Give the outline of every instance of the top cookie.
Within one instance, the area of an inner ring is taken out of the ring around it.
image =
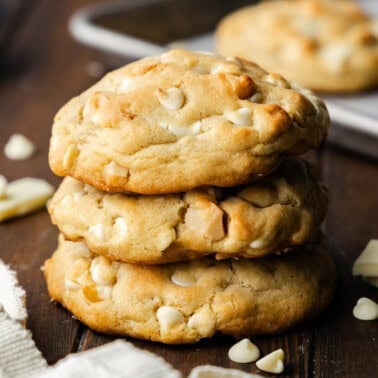
[[[281,0],[269,2],[263,2],[257,5],[243,8],[226,17],[219,25],[216,34],[216,49],[223,54],[231,54],[254,60],[269,70],[280,72],[286,77],[314,90],[330,92],[351,92],[378,86],[378,50],[377,23],[366,16],[354,1],[304,0],[292,1]]]
[[[317,146],[324,140],[329,124],[329,116],[323,102],[310,92],[288,82],[279,75],[268,73],[255,64],[237,59],[228,59],[180,50],[173,50],[158,57],[145,58],[110,73],[88,90],[67,103],[56,115],[51,138],[49,160],[52,171],[61,176],[68,175],[106,191],[115,192],[129,191],[144,194],[158,194],[180,192],[205,185],[232,186],[247,182],[258,176],[266,175],[277,166],[283,154],[298,154]]]

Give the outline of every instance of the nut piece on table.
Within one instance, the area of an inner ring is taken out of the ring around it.
[[[271,373],[278,374],[282,373],[284,370],[284,352],[282,349],[278,349],[274,351],[265,356],[256,362],[256,364],[257,368],[265,372]]]
[[[26,159],[30,157],[34,154],[36,147],[31,141],[21,134],[13,134],[10,138],[6,144],[4,149],[4,153],[7,158],[14,160],[21,160]]]
[[[360,320],[374,320],[378,318],[378,304],[371,300],[371,299],[363,297],[358,300],[357,303],[353,309],[353,313],[354,317]]]
[[[248,339],[244,338],[235,344],[229,349],[228,353],[228,357],[233,361],[239,363],[248,363],[256,361],[260,356],[260,352],[259,348]]]

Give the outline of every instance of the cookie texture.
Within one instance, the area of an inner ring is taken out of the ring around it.
[[[216,48],[221,54],[234,55],[253,60],[268,70],[281,73],[287,78],[316,91],[335,92],[351,92],[378,87],[378,19],[373,20],[364,14],[355,1],[345,0],[336,1],[326,0],[279,0],[262,2],[256,5],[245,7],[227,16],[219,24],[216,33]]]
[[[252,258],[276,252],[287,251],[292,247],[309,241],[316,235],[318,228],[326,213],[327,203],[327,191],[317,180],[311,166],[298,158],[289,158],[283,162],[276,172],[254,183],[234,188],[205,188],[194,190],[181,194],[171,194],[150,196],[125,194],[127,195],[105,193],[69,177],[65,178],[49,205],[49,210],[53,222],[69,240],[84,240],[93,252],[124,262],[152,264],[186,260],[214,253],[218,259],[229,257],[243,257]]]
[[[45,262],[45,274],[50,295],[70,311],[81,321],[96,331],[167,343],[191,343],[213,335],[218,332],[238,337],[281,332],[319,314],[329,303],[335,288],[336,274],[332,260],[322,245],[301,247],[301,251],[283,256],[271,256],[255,260],[245,259],[230,259],[218,261],[208,257],[188,262],[150,266],[112,262],[105,257],[93,255],[83,242],[68,242],[61,238],[58,249],[51,258]]]
[[[157,194],[181,192],[205,185],[224,186],[238,185],[267,174],[276,168],[284,154],[299,154],[319,145],[326,136],[329,123],[328,113],[323,102],[311,92],[290,83],[277,74],[270,74],[254,63],[232,58],[228,60],[210,55],[179,50],[173,50],[160,56],[142,59],[110,73],[92,87],[66,104],[55,117],[50,144],[49,163],[54,173],[61,176],[68,175],[102,190],[113,192],[129,191],[142,194]]]

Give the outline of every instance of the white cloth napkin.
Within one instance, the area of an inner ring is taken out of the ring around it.
[[[150,352],[142,350],[123,340],[117,340],[108,344],[82,352],[68,355],[53,366],[48,367],[46,361],[36,347],[30,332],[24,328],[27,315],[25,303],[25,292],[19,285],[15,273],[0,260],[0,378],[83,378],[183,378],[182,374],[171,366],[162,358]],[[188,378],[255,378],[259,376],[233,369],[229,369],[208,365],[195,367],[191,372]]]

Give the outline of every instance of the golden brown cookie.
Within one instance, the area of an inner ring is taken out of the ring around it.
[[[53,221],[68,240],[84,240],[92,251],[110,258],[130,263],[154,264],[193,259],[212,253],[219,259],[231,256],[252,258],[276,252],[280,252],[309,241],[316,233],[326,213],[327,203],[327,192],[317,180],[311,166],[298,158],[289,158],[283,162],[276,172],[258,181],[245,186],[223,189],[210,188],[193,190],[183,194],[159,195],[154,196],[110,194],[99,191],[88,185],[67,176],[49,204],[49,211]]]
[[[179,50],[173,50],[160,56],[140,60],[110,73],[88,90],[67,103],[56,115],[50,144],[49,163],[55,174],[62,176],[68,175],[106,191],[115,192],[129,191],[144,194],[175,193],[206,185],[223,186],[235,186],[267,174],[277,167],[283,155],[302,153],[319,145],[326,136],[329,123],[328,113],[323,102],[311,92],[291,84],[279,75],[268,73],[255,64],[237,59],[228,60],[210,55]]]
[[[329,303],[334,292],[336,279],[335,265],[322,245],[301,247],[301,251],[283,256],[271,256],[253,260],[241,258],[217,261],[209,257],[188,262],[153,266],[149,266],[112,262],[105,257],[93,255],[83,242],[68,242],[61,238],[59,248],[45,264],[45,274],[50,295],[70,311],[81,321],[96,331],[167,343],[192,343],[204,338],[213,336],[217,332],[239,337],[282,332],[321,313]]]
[[[287,78],[314,90],[329,92],[353,92],[378,86],[378,35],[377,20],[373,20],[366,16],[354,1],[346,0],[333,1],[329,0],[279,0],[262,2],[256,5],[245,7],[227,16],[219,25],[216,32],[216,49],[222,54],[238,56],[253,60],[268,70],[281,73]]]

